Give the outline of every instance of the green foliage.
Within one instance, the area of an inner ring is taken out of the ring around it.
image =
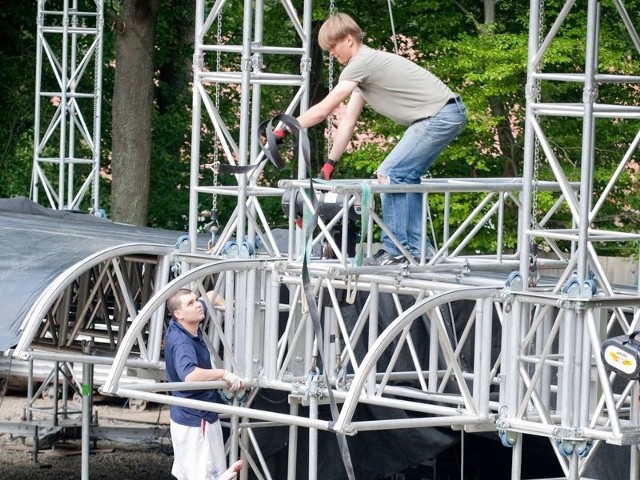
[[[0,197],[29,196],[31,172],[33,157],[34,98],[35,84],[35,46],[36,42],[35,7],[30,1],[26,4],[9,2],[0,10],[0,21],[2,25],[0,32],[0,63],[2,67],[0,71],[0,129]]]
[[[495,20],[487,24],[483,1],[396,0],[392,2],[394,25],[390,20],[387,0],[335,2],[336,10],[352,14],[363,27],[369,46],[393,50],[392,31],[396,32],[400,50],[439,76],[463,97],[469,113],[468,127],[430,169],[427,176],[459,178],[520,176],[523,169],[528,46],[529,2],[518,0],[495,2]],[[168,1],[163,3],[157,27],[157,94],[154,106],[152,170],[149,219],[152,226],[183,229],[187,226],[191,116],[190,65],[193,50],[186,39],[191,19],[190,2]],[[0,120],[0,196],[28,195],[33,152],[33,101],[35,62],[35,5],[10,4],[0,13],[3,69],[0,73],[0,103],[4,113]],[[369,137],[346,155],[336,169],[338,178],[370,178],[404,129],[366,109],[357,130]],[[595,158],[593,205],[608,186],[638,129],[637,121],[598,119],[595,123]],[[639,57],[612,2],[601,2],[598,71],[604,73],[636,74]],[[542,58],[543,72],[584,73],[586,41],[585,7],[575,5]],[[581,180],[583,120],[578,117],[541,117],[540,122],[551,150],[568,182]],[[605,203],[601,205],[592,225],[597,228],[636,231],[639,206],[637,172],[628,168],[622,171]],[[107,29],[104,41],[102,152],[105,175],[100,188],[102,206],[108,208],[111,123],[111,101],[114,68],[111,30]],[[292,30],[281,28],[287,17],[281,1],[265,0],[264,45],[298,46],[299,40]],[[261,121],[283,111],[297,92],[291,87],[264,86],[260,97]],[[543,102],[580,103],[585,91],[580,83],[543,81],[540,94]],[[220,113],[236,139],[239,133],[239,92],[233,87],[224,85],[217,96],[212,85],[209,95],[220,98]],[[313,41],[312,46],[311,105],[324,97],[328,89],[328,59]],[[597,88],[598,103],[637,105],[639,93],[633,85],[602,84]],[[222,35],[237,45],[242,38],[243,2],[226,2],[223,14]],[[297,56],[264,54],[265,71],[297,74],[301,69]],[[310,129],[312,174],[319,169],[326,155],[325,125]],[[459,225],[482,198],[471,194],[458,196],[451,210],[452,225]],[[291,159],[283,172],[268,164],[258,183],[275,187],[280,179],[297,177],[297,167]],[[217,154],[216,141],[209,125],[203,125],[201,140],[201,165],[210,164]],[[260,199],[272,224],[285,223],[279,197]],[[495,226],[488,225],[470,248],[476,251],[490,251],[495,245]],[[543,23],[547,31],[565,4],[563,0],[546,0]],[[314,33],[329,14],[329,0],[313,2]],[[233,213],[236,196],[220,197],[216,200],[222,223]],[[556,195],[540,191],[536,198],[540,219],[554,204]],[[563,207],[550,218],[548,228],[565,227],[572,215]],[[546,181],[556,177],[544,155],[537,159],[538,178]],[[213,199],[200,195],[201,226],[207,223]],[[442,222],[442,200],[433,194],[430,199],[435,222]],[[220,54],[220,61],[230,69],[239,70],[237,55]],[[637,26],[640,0],[626,0],[625,5]],[[607,253],[627,253],[614,243],[597,247]],[[222,185],[237,185],[234,176],[219,176]],[[213,182],[210,168],[201,170],[204,182]],[[515,248],[515,236],[509,234],[506,248]],[[216,62],[215,52],[206,53],[206,62]],[[294,0],[294,6],[301,13],[304,0]],[[340,69],[336,64],[333,74],[335,83]]]
[[[30,184],[33,156],[32,138],[26,128],[22,133],[22,137],[15,140],[15,147],[5,149],[7,153],[0,158],[0,198],[4,198],[18,196],[29,196],[30,192]]]

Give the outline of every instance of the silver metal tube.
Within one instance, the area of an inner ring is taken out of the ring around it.
[[[352,422],[351,425],[355,431],[360,432],[369,431],[388,430],[408,428],[446,427],[483,425],[487,423],[487,418],[480,418],[472,416],[462,416],[458,417],[441,417],[406,419],[385,420],[384,422],[374,421],[360,421]]]
[[[123,397],[145,400],[158,403],[162,403],[190,408],[195,408],[215,412],[221,414],[244,416],[251,418],[273,422],[277,422],[283,425],[295,425],[307,428],[315,428],[319,430],[328,431],[331,427],[330,422],[321,420],[313,420],[301,417],[292,418],[290,415],[264,411],[240,406],[234,406],[217,403],[212,403],[187,399],[143,391],[124,388],[117,388],[113,394]]]
[[[287,475],[287,480],[296,480],[297,460],[298,430],[298,426],[291,424],[289,427],[288,462]],[[296,402],[290,402],[290,415],[297,417],[299,410],[299,404]]]
[[[93,364],[89,363],[83,363],[82,393],[82,413],[81,452],[81,476],[82,480],[89,480],[90,436],[91,425],[93,410],[92,396],[93,394]],[[83,349],[83,353],[90,355],[94,347],[93,342],[87,341]]]
[[[309,472],[308,476],[309,480],[317,480],[318,472],[318,429],[310,428],[308,433],[309,439],[308,466]],[[313,420],[318,420],[318,398],[313,394],[309,399],[309,418]]]

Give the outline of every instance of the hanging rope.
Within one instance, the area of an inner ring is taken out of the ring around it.
[[[313,325],[318,356],[324,369],[324,377],[330,403],[330,409],[333,422],[337,421],[339,414],[338,408],[331,384],[329,373],[325,367],[328,363],[323,357],[324,348],[323,343],[324,334],[321,318],[309,272],[308,265],[311,258],[313,238],[313,233],[318,221],[318,199],[316,195],[309,194],[312,206],[311,211],[305,210],[305,214],[304,235],[305,249],[302,262],[302,277],[303,295],[301,300],[303,313],[308,313]],[[294,149],[301,148],[300,152],[307,166],[307,172],[311,173],[310,166],[310,151],[308,137],[295,117],[285,114],[279,114],[268,120],[263,121],[258,128],[258,135],[260,146],[265,156],[280,169],[285,165],[279,153],[275,137],[273,133],[274,126],[285,125],[294,138],[293,145]],[[349,480],[355,480],[355,474],[345,433],[335,432],[344,466]],[[314,362],[311,367],[309,381],[316,384],[321,375]],[[315,192],[314,179],[310,175],[309,182],[309,192]],[[252,165],[250,169],[254,168],[258,165]],[[243,167],[231,166],[237,168],[245,168]],[[266,143],[261,140],[266,138]]]
[[[328,371],[325,367],[328,363],[324,360],[323,355],[324,350],[323,341],[324,336],[318,306],[316,305],[314,289],[312,285],[308,268],[308,262],[311,256],[313,233],[318,220],[318,207],[316,195],[311,195],[310,198],[313,209],[313,215],[305,230],[305,236],[306,246],[302,264],[302,280],[304,296],[303,296],[314,328],[315,338],[318,354],[324,369],[324,376],[329,398],[330,409],[333,422],[337,421],[339,414],[336,400],[332,389]],[[336,432],[337,439],[342,460],[349,480],[355,480],[355,475],[348,445],[346,435],[342,433]],[[313,185],[314,181],[310,177],[310,191],[314,191]]]

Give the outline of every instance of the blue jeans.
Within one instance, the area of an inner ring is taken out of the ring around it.
[[[459,98],[456,102],[445,105],[437,114],[430,118],[418,121],[409,126],[402,138],[377,169],[377,174],[387,177],[388,184],[419,184],[422,176],[445,148],[461,133],[466,124],[466,108]],[[422,243],[429,244],[428,236],[423,234],[422,193],[382,193],[382,213],[384,222],[400,244],[417,257],[421,251]],[[382,238],[383,249],[395,255],[401,253],[390,237],[383,231]]]

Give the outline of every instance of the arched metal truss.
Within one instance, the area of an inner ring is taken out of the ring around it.
[[[127,329],[127,324],[158,288],[167,283],[170,273],[170,253],[172,249],[165,246],[145,244],[126,244],[99,252],[72,266],[54,280],[41,295],[28,312],[21,328],[22,334],[14,352],[22,352],[28,349],[72,352],[82,353],[82,341],[89,339],[96,341],[96,353],[106,355],[114,353]],[[142,350],[137,353],[147,362],[158,362],[160,354],[159,347],[164,319],[162,313],[144,334],[145,341],[139,342]],[[156,346],[148,351],[147,346]]]
[[[319,309],[324,312],[326,335],[325,368],[332,374],[329,386],[308,367],[316,364],[310,318],[300,301],[302,289],[300,267],[286,261],[270,262],[256,260],[207,262],[172,281],[141,310],[121,344],[102,392],[142,400],[201,408],[244,418],[241,428],[232,432],[240,453],[266,478],[270,474],[258,465],[261,451],[251,432],[268,424],[352,434],[373,430],[444,426],[472,431],[495,431],[509,444],[515,432],[549,437],[558,450],[561,466],[570,475],[572,456],[578,460],[576,473],[581,476],[602,443],[636,446],[638,424],[634,412],[635,381],[614,387],[614,377],[604,367],[598,353],[607,323],[616,322],[614,310],[638,307],[638,296],[585,298],[575,297],[577,291],[554,294],[550,287],[526,293],[517,282],[506,288],[496,279],[491,286],[467,286],[432,279],[430,274],[408,274],[400,268],[394,274],[360,274],[357,285],[358,315],[353,319],[344,316],[348,294],[347,274],[335,265],[311,265],[311,272]],[[183,384],[133,385],[119,379],[141,332],[172,293],[187,285],[203,294],[214,279],[248,295],[253,301],[228,304],[224,313],[215,309],[205,328],[220,350],[226,352],[223,366],[245,374],[252,392],[246,404],[223,405],[178,399],[162,393],[176,388],[222,388],[221,382]],[[563,427],[565,398],[575,393],[575,375],[586,375],[583,369],[567,363],[566,357],[574,354],[561,330],[578,303],[586,311],[588,338],[580,353],[587,360],[588,386],[581,394],[581,409],[589,423],[580,428]],[[296,416],[293,404],[317,405],[327,402],[329,387],[340,403],[338,419]],[[251,403],[263,389],[285,391],[293,408],[289,415],[270,411]],[[409,418],[353,420],[357,405],[373,405],[393,411],[412,412]],[[519,324],[524,306],[531,308],[531,325],[517,343],[527,346],[516,356],[504,346],[513,344],[513,324]],[[383,301],[394,305],[396,319],[387,323],[381,311]],[[520,392],[505,388],[511,374],[524,385]],[[291,302],[282,304],[279,289],[288,288]],[[455,305],[461,302],[469,304],[464,316]],[[475,282],[490,284],[487,278],[477,277]],[[285,325],[276,320],[285,311]],[[422,327],[429,335],[417,337]],[[546,337],[539,333],[544,324]]]
[[[127,244],[104,250],[86,258],[66,270],[52,281],[33,304],[24,319],[18,344],[13,352],[16,359],[7,367],[10,374],[28,377],[28,400],[26,408],[27,419],[31,419],[34,402],[50,391],[63,391],[61,413],[67,415],[67,393],[71,390],[80,395],[83,390],[82,368],[84,364],[96,365],[93,377],[96,384],[101,384],[105,379],[119,344],[126,332],[131,319],[155,291],[170,280],[173,249],[166,246],[147,244]],[[141,374],[132,379],[139,383],[155,382],[162,375],[153,371],[152,365],[157,372],[160,359],[160,344],[163,333],[164,316],[160,312],[140,335],[139,350],[134,350],[130,355],[139,357],[128,364],[133,368],[144,366],[146,375]],[[58,411],[57,400],[55,396],[52,411]],[[89,358],[86,345],[89,341],[92,345]],[[58,421],[54,412],[52,422],[56,426]]]
[[[443,292],[444,283],[408,278],[375,275],[363,275],[358,286],[363,308],[350,325],[343,316],[345,304],[339,300],[347,288],[335,266],[312,266],[320,309],[324,310],[328,341],[323,357],[329,362],[325,367],[333,372],[331,385],[325,384],[307,368],[315,362],[309,313],[299,305],[302,289],[300,269],[285,261],[236,260],[206,263],[173,280],[148,303],[134,320],[118,351],[109,377],[102,388],[102,392],[150,401],[203,408],[227,415],[238,415],[244,418],[240,435],[233,435],[252,466],[259,463],[261,446],[252,441],[252,429],[264,427],[264,423],[353,434],[358,431],[435,426],[473,425],[476,429],[492,429],[498,406],[497,402],[490,404],[488,397],[499,369],[491,367],[491,325],[495,302],[499,302],[501,287],[456,287],[452,284]],[[133,385],[120,382],[129,354],[148,322],[174,292],[187,285],[204,294],[205,284],[222,275],[238,291],[247,292],[254,302],[228,304],[224,316],[210,306],[214,314],[207,320],[206,330],[219,348],[232,353],[224,356],[224,367],[245,373],[252,391],[246,404],[220,405],[180,399],[161,393],[176,388],[221,388],[222,382],[185,384]],[[285,392],[293,405],[326,403],[328,387],[343,404],[338,422],[315,417],[305,418],[294,414],[284,415],[256,407],[253,402],[261,388]],[[354,422],[353,415],[357,404],[366,404],[413,413],[412,418]],[[387,328],[380,330],[380,294],[393,299],[397,317]],[[451,319],[449,307],[455,301],[465,301],[477,304],[465,319]],[[432,331],[429,354],[417,344],[416,329]],[[477,349],[471,364],[461,365],[461,352],[472,345]],[[290,305],[279,302],[281,288],[287,288],[291,297]],[[285,312],[287,321],[279,328],[278,315]],[[408,301],[414,305],[405,311],[402,305]],[[269,476],[269,471],[260,471],[259,475]],[[388,366],[380,370],[381,360]],[[252,320],[239,323],[240,317]]]

